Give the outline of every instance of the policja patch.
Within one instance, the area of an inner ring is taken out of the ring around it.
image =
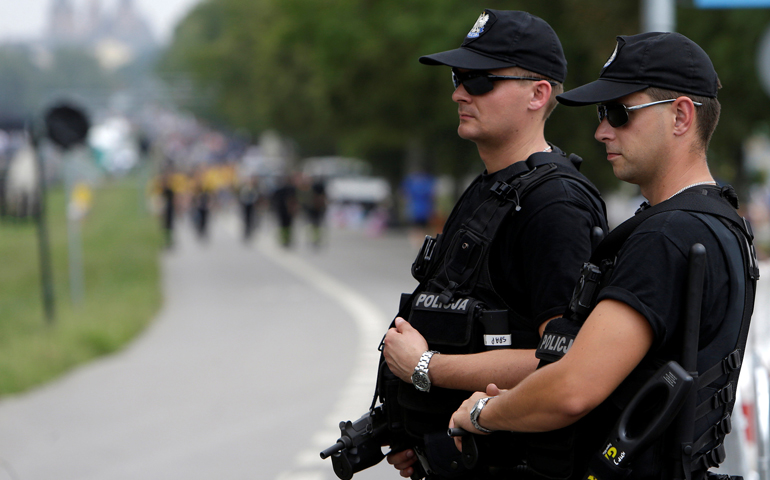
[[[489,19],[489,13],[483,12],[479,17],[473,27],[467,35],[467,38],[477,38],[484,32],[484,28]]]

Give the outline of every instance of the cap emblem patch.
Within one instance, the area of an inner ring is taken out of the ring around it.
[[[613,61],[614,61],[617,55],[619,44],[619,42],[618,42],[613,52],[609,58],[604,65],[605,70]]]
[[[467,35],[467,38],[477,38],[484,32],[484,28],[489,19],[489,14],[484,11],[479,17],[473,27]]]

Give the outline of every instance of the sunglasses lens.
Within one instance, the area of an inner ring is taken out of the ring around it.
[[[597,110],[599,121],[602,122],[604,118],[607,118],[609,124],[614,128],[620,127],[628,122],[629,119],[627,110],[620,104],[611,104],[607,105],[598,105]]]
[[[482,95],[489,92],[493,89],[493,82],[486,76],[475,76],[475,77],[467,79],[463,81],[463,85],[468,93],[471,95]]]
[[[490,91],[493,89],[493,83],[487,76],[486,72],[459,72],[452,68],[452,78],[453,84],[456,90],[461,83],[465,88],[468,94],[473,95],[481,95]]]
[[[626,124],[629,120],[628,113],[623,105],[617,104],[612,104],[607,106],[606,114],[609,123],[612,127],[616,128]]]

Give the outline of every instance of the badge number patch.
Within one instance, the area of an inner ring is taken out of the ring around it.
[[[485,346],[512,346],[511,334],[501,335],[488,335],[484,334],[484,342]]]

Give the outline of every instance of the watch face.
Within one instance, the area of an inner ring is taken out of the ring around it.
[[[416,389],[420,391],[429,391],[431,384],[426,372],[420,371],[415,371],[412,376],[412,381]]]

